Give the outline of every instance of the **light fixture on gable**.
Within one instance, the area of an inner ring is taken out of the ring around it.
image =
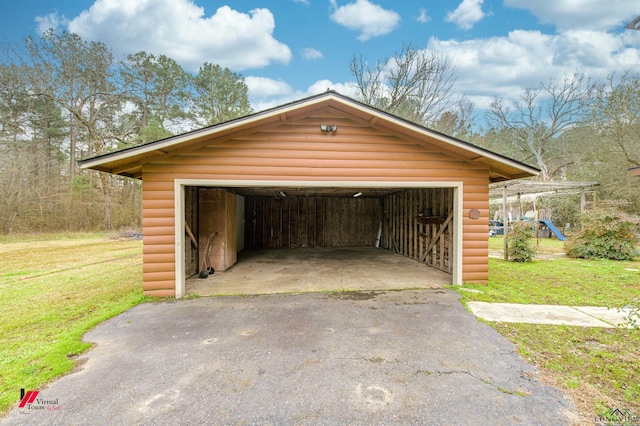
[[[357,193],[353,194],[353,197],[356,198],[357,198],[363,195],[362,192],[355,192]]]
[[[338,127],[337,125],[320,124],[320,130],[326,133],[334,133],[337,131]]]

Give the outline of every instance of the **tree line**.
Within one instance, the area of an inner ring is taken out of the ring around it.
[[[86,41],[72,33],[55,34],[51,29],[39,38],[27,38],[23,45],[6,46],[0,72],[0,233],[44,231],[113,229],[140,225],[141,198],[139,181],[108,174],[78,170],[77,160],[168,137],[174,134],[230,120],[253,112],[248,100],[248,91],[243,76],[213,63],[204,63],[196,73],[188,73],[171,57],[140,52],[117,59],[105,43]],[[621,208],[631,212],[640,210],[640,183],[628,177],[627,168],[640,165],[640,76],[631,72],[611,75],[604,81],[594,81],[579,71],[560,80],[551,79],[521,93],[516,103],[496,98],[484,116],[474,114],[472,103],[455,92],[456,72],[452,59],[406,45],[392,57],[371,62],[354,54],[350,67],[358,100],[422,125],[539,167],[542,180],[562,179],[600,181],[598,199],[615,201]]]
[[[23,46],[6,46],[4,59],[0,65],[0,215],[0,233],[39,231],[109,229],[140,225],[140,185],[137,181],[103,173],[81,172],[77,166],[77,160],[156,140],[199,127],[207,126],[251,113],[247,87],[242,76],[216,64],[204,63],[196,74],[189,74],[174,60],[166,56],[139,52],[118,60],[104,43],[86,41],[71,33],[57,34],[50,30],[37,39],[27,38]]]

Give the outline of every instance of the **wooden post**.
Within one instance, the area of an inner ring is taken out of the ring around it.
[[[539,246],[540,240],[540,209],[540,198],[535,196],[534,201],[534,205],[536,205],[535,210],[535,227],[537,246]]]
[[[580,195],[580,210],[581,216],[583,215],[586,207],[586,203],[585,190],[584,188],[581,188]],[[580,222],[580,229],[583,230],[583,221],[581,217]]]
[[[507,209],[508,209],[507,185],[503,186],[503,240],[504,260],[508,260],[508,243],[507,239],[508,229],[509,222]]]

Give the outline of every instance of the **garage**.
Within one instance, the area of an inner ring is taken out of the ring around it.
[[[80,161],[80,167],[142,179],[143,198],[144,290],[150,296],[185,296],[188,279],[213,266],[217,273],[231,270],[248,252],[335,250],[333,258],[342,258],[349,265],[349,257],[343,255],[346,248],[374,249],[401,256],[448,275],[448,283],[486,282],[488,278],[488,245],[489,183],[537,175],[536,169],[516,161],[395,117],[332,91],[228,122],[158,141]]]
[[[191,234],[200,236],[197,240],[190,237],[185,241],[185,270],[187,292],[202,295],[288,292],[354,290],[375,290],[409,288],[431,288],[451,284],[453,275],[453,188],[444,188],[310,187],[212,188],[185,186],[185,223]],[[210,265],[219,273],[209,277],[199,274]],[[401,223],[400,213],[407,214],[406,226]],[[234,273],[221,276],[220,272],[231,268]],[[401,239],[403,230],[407,237]],[[226,223],[219,220],[226,216]]]

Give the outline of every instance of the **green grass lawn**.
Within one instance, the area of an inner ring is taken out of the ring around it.
[[[518,346],[519,351],[526,360],[541,368],[545,377],[572,397],[580,412],[580,423],[593,425],[595,416],[604,412],[609,408],[625,408],[640,417],[640,330],[609,329],[545,325],[502,323],[488,323]],[[640,261],[583,260],[564,258],[549,260],[537,260],[523,264],[492,258],[489,262],[490,277],[488,285],[463,285],[459,290],[465,302],[470,300],[496,302],[566,305],[619,307],[640,296]],[[541,255],[562,253],[562,242],[550,239],[542,239],[538,250]],[[502,249],[502,238],[490,238],[490,250]],[[464,289],[476,290],[481,292],[471,292]]]
[[[97,324],[145,300],[141,290],[142,270],[142,241],[125,241],[111,240],[102,234],[11,237],[0,237],[0,303],[2,307],[0,311],[0,416],[18,401],[21,388],[37,390],[49,381],[71,370],[74,365],[74,357],[91,345],[82,341],[82,335]]]

